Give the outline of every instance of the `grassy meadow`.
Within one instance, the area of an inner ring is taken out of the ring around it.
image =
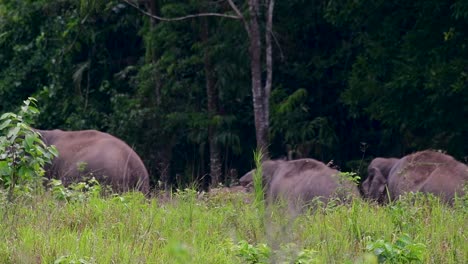
[[[394,263],[468,263],[467,206],[466,199],[460,199],[451,207],[440,204],[437,200],[420,196],[408,197],[385,207],[358,200],[346,205],[330,205],[293,217],[278,209],[264,208],[263,204],[252,202],[255,195],[241,192],[220,192],[213,194],[201,193],[188,189],[176,193],[167,199],[145,198],[141,193],[129,193],[118,196],[81,195],[78,199],[57,199],[57,195],[52,192],[17,197],[12,203],[2,199],[0,230],[0,263],[375,263],[379,262]]]

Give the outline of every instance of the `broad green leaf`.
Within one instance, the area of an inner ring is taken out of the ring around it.
[[[18,126],[13,128],[12,128],[7,135],[7,138],[14,138],[12,137],[16,138],[20,130],[20,127]]]
[[[6,161],[2,160],[4,161],[0,161],[0,176],[4,176],[11,175],[11,173],[12,171],[8,161]]]
[[[30,168],[25,166],[21,166],[18,171],[18,173],[21,179],[24,180],[28,180],[33,178],[36,173],[35,172],[35,171]]]
[[[4,113],[0,118],[0,120],[2,120],[7,118],[16,117],[16,115],[12,113]]]
[[[28,134],[27,136],[26,134],[25,140],[26,146],[28,149],[32,148],[34,143],[36,139],[36,136],[32,134]]]
[[[37,109],[37,108],[33,106],[29,106],[29,112],[34,113],[32,114],[37,114],[41,112]]]
[[[8,127],[12,120],[10,119],[8,119],[4,121],[0,126],[0,130],[2,130],[7,127]]]
[[[52,145],[53,146],[48,147],[48,151],[55,157],[58,157],[59,155],[58,151],[56,147]]]

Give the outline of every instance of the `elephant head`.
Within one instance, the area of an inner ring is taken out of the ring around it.
[[[391,170],[396,163],[397,163],[399,159],[393,158],[374,158],[368,167],[368,175],[366,179],[362,185],[363,196],[380,202],[384,202],[387,196],[386,191],[386,187],[388,182],[388,178]]]

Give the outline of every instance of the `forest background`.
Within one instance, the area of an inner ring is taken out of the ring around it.
[[[181,187],[194,182],[204,187],[228,182],[253,168],[253,150],[267,145],[270,158],[289,158],[311,157],[327,162],[332,160],[344,170],[365,174],[365,163],[376,156],[400,156],[426,148],[442,149],[466,163],[468,151],[468,1],[431,1],[297,0],[282,1],[264,0],[233,1],[177,0],[100,1],[94,0],[0,0],[0,112],[15,111],[29,95],[38,98],[41,114],[34,126],[43,129],[96,129],[116,135],[133,147],[145,162],[154,185]],[[149,16],[186,19],[166,21]],[[207,16],[185,17],[203,13]],[[258,116],[266,117],[262,125]]]

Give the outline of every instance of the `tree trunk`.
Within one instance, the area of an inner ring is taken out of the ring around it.
[[[173,135],[164,135],[166,144],[163,146],[159,146],[157,152],[157,157],[156,166],[160,179],[158,183],[159,187],[166,191],[170,191],[171,181],[170,173],[171,169],[170,166],[172,157]],[[154,83],[155,103],[156,107],[160,107],[162,102],[161,95],[161,85],[158,77],[153,78]],[[159,15],[159,8],[157,0],[145,0],[145,5],[147,12],[153,15]],[[147,57],[150,63],[156,63],[158,59],[155,55],[154,48],[152,43],[147,44],[147,49],[151,49],[151,56]],[[153,33],[159,22],[157,19],[150,17],[150,29]]]
[[[171,142],[170,147],[166,148],[163,148],[158,151],[157,152],[157,160],[156,167],[159,174],[160,181],[159,179],[157,186],[165,191],[170,191],[171,182],[170,175],[170,163],[172,156],[172,144]]]
[[[257,145],[257,150],[262,152],[264,160],[269,158],[269,153],[268,149],[269,143],[269,101],[272,82],[272,46],[271,41],[273,14],[274,4],[274,0],[267,1],[266,23],[265,36],[265,58],[266,74],[265,87],[262,83],[262,43],[259,22],[260,7],[259,0],[249,0],[249,16],[245,26],[249,36],[249,53],[251,61],[251,70],[253,102]]]
[[[218,91],[215,84],[215,76],[211,58],[211,56],[206,48],[203,56],[206,85],[207,101],[207,110],[209,119],[212,120],[218,112]],[[222,168],[220,156],[220,148],[215,138],[217,133],[215,124],[211,121],[208,128],[208,132],[210,168],[211,187],[217,187],[221,181],[221,176]],[[209,36],[208,19],[205,17],[201,18],[202,25],[201,32],[201,38],[203,43],[207,44]]]
[[[266,107],[268,104],[269,99],[262,84],[262,64],[261,39],[260,28],[258,20],[259,8],[259,0],[249,0],[249,14],[250,16],[248,21],[249,45],[249,53],[251,61],[251,77],[253,100],[254,115],[256,132],[257,150],[262,152],[265,159],[269,156],[268,152],[269,138],[269,122],[268,117],[269,115]]]

